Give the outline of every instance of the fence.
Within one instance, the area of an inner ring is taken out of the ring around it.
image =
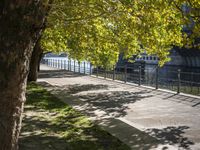
[[[133,66],[135,67],[125,65],[123,66],[113,66],[113,68],[108,70],[100,67],[93,67],[90,63],[85,61],[81,62],[72,59],[64,58],[45,57],[44,59],[43,57],[42,63],[49,65],[48,66],[57,68],[70,71],[77,73],[89,75],[93,75],[97,77],[100,77],[109,78],[113,80],[119,80],[125,82],[129,82],[134,83],[139,85],[144,85],[154,87],[157,89],[159,88],[172,90],[177,92],[178,93],[183,92],[181,93],[186,93],[196,95],[200,95],[200,80],[196,80],[200,78],[200,73],[190,72],[183,72],[179,69],[175,70],[168,70],[167,72],[163,73],[162,69],[157,66],[152,67],[154,68],[149,68],[138,66]]]

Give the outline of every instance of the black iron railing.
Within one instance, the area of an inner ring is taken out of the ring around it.
[[[43,63],[51,67],[54,67],[60,69],[71,71],[75,73],[78,73],[88,75],[92,75],[98,77],[108,78],[114,80],[119,80],[125,82],[129,82],[137,84],[138,86],[142,85],[154,87],[155,87],[155,89],[161,88],[159,89],[167,89],[181,93],[179,92],[186,93],[196,95],[200,95],[200,73],[190,72],[184,72],[179,69],[175,70],[168,70],[163,73],[162,69],[155,65],[153,67],[149,68],[138,66],[129,66],[125,65],[121,66],[113,66],[113,67],[109,69],[105,69],[100,67],[95,67],[90,64],[90,63],[85,61],[81,62],[76,61],[76,60],[64,58],[43,58],[42,63]]]

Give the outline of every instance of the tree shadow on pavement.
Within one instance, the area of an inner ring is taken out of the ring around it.
[[[89,115],[94,116],[96,116],[95,112],[100,113],[98,114],[102,116],[100,117],[108,116],[108,115],[112,117],[122,117],[126,115],[127,113],[126,111],[129,109],[128,104],[134,103],[144,98],[151,97],[151,95],[148,95],[146,91],[135,92],[123,91],[109,91],[107,85],[98,84],[96,85],[90,84],[82,85],[74,84],[76,85],[58,86],[52,86],[48,83],[42,82],[43,83],[39,83],[44,86],[48,89],[54,94],[67,103],[76,107],[78,104],[79,110],[82,110]]]
[[[43,78],[71,78],[85,76],[84,74],[81,74],[68,71],[64,70],[41,70],[38,77],[42,79]]]
[[[119,140],[100,128],[96,125],[91,122],[88,118],[68,105],[63,102],[40,86],[39,86],[34,83],[30,83],[27,88],[27,101],[25,106],[25,110],[23,114],[22,133],[21,131],[19,142],[19,149],[22,150],[93,150],[97,149],[106,150],[129,150],[130,148]]]
[[[148,96],[141,96],[140,93],[135,94],[137,93],[126,91],[105,91],[107,92],[96,93],[92,93],[76,95],[79,98],[83,101],[88,103],[91,107],[90,111],[100,110],[105,111],[106,115],[108,115],[114,117],[122,117],[126,115],[128,113],[126,112],[129,108],[128,104],[135,103],[135,102],[147,97],[150,97]]]
[[[191,149],[190,146],[195,144],[193,143],[195,142],[190,141],[188,138],[183,135],[186,132],[183,130],[186,130],[190,128],[186,126],[180,126],[176,127],[170,126],[162,129],[147,129],[145,132],[159,140],[164,144],[173,145],[175,145],[179,148],[184,148],[185,150],[189,150]]]
[[[200,98],[198,97],[186,95],[174,93],[168,92],[164,91],[166,92],[160,91],[153,91],[152,93],[157,96],[161,97],[164,100],[168,100],[173,101],[179,103],[180,103],[194,107],[199,108],[200,104]]]
[[[125,149],[126,150],[130,149],[124,144],[116,138],[114,138],[108,133],[103,130],[99,129],[96,125],[90,124],[87,126],[77,126],[78,121],[80,121],[76,119],[80,116],[75,116],[71,117],[61,116],[56,119],[60,120],[55,123],[45,118],[41,118],[35,115],[36,114],[32,114],[24,117],[23,122],[22,132],[19,139],[19,150],[91,150],[99,148],[103,150],[114,150],[116,149],[121,150]],[[38,108],[34,108],[34,112],[35,110]]]
[[[141,99],[151,97],[151,91],[142,90],[138,92],[122,91],[110,91],[108,86],[100,84],[95,85],[91,84],[81,85],[75,84],[77,85],[57,86],[53,86],[45,82],[39,83],[42,85],[52,93],[58,97],[62,100],[87,115],[91,117],[97,117],[96,122],[104,128],[110,132],[118,137],[122,137],[122,141],[129,144],[130,147],[134,149],[162,149],[164,150],[170,148],[167,146],[174,146],[180,148],[188,149],[189,150],[191,145],[194,145],[194,143],[184,136],[184,131],[190,127],[185,126],[173,127],[169,127],[162,129],[149,129],[143,132],[131,126],[116,118],[123,117],[127,114],[127,110],[129,109],[128,104],[131,104],[141,100]],[[161,146],[164,145],[164,147]]]

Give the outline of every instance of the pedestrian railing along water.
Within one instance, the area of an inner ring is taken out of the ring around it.
[[[45,57],[41,62],[51,67],[71,71],[75,73],[78,73],[88,75],[93,75],[97,77],[109,78],[110,79],[115,80],[119,80],[125,82],[129,82],[134,83],[139,85],[137,86],[143,85],[148,86],[155,87],[155,89],[161,88],[162,89],[167,89],[181,93],[179,92],[196,95],[200,95],[200,73],[188,72],[182,72],[179,68],[175,71],[173,71],[169,70],[164,76],[163,74],[158,66],[156,66],[153,68],[147,68],[139,66],[133,66],[133,67],[125,65],[123,66],[113,66],[113,68],[107,69],[105,69],[101,67],[96,67],[92,66],[90,62],[84,61],[80,62],[72,59],[64,58]]]

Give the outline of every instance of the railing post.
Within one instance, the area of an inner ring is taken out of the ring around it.
[[[86,74],[85,62],[84,60],[84,74]]]
[[[141,66],[139,66],[139,82],[138,84],[140,87],[141,83]]]
[[[60,69],[60,60],[58,58],[58,69]]]
[[[104,70],[104,76],[105,80],[107,75],[106,74],[106,67]]]
[[[81,73],[80,70],[80,61],[78,61],[78,65],[79,75]]]
[[[113,80],[115,80],[115,65],[113,65]]]
[[[68,62],[67,67],[68,65],[67,69],[69,72],[69,59],[68,57]]]
[[[181,71],[182,70],[178,69],[178,80],[177,93],[178,95],[180,92],[181,80],[181,79],[180,75]]]
[[[127,80],[127,64],[125,64],[124,69],[124,81],[126,84]]]
[[[156,89],[158,89],[158,75],[159,71],[158,73],[159,69],[157,65],[156,72]]]
[[[61,69],[63,69],[63,60],[61,60]]]
[[[98,78],[98,65],[96,69],[97,71],[97,75],[96,75]]]
[[[90,75],[92,75],[92,64],[90,62]]]
[[[74,59],[74,73],[76,72],[75,69],[76,71],[76,66],[75,65],[76,61]]]
[[[71,59],[70,57],[69,64],[69,71],[73,71],[70,69],[72,69],[71,64]]]

